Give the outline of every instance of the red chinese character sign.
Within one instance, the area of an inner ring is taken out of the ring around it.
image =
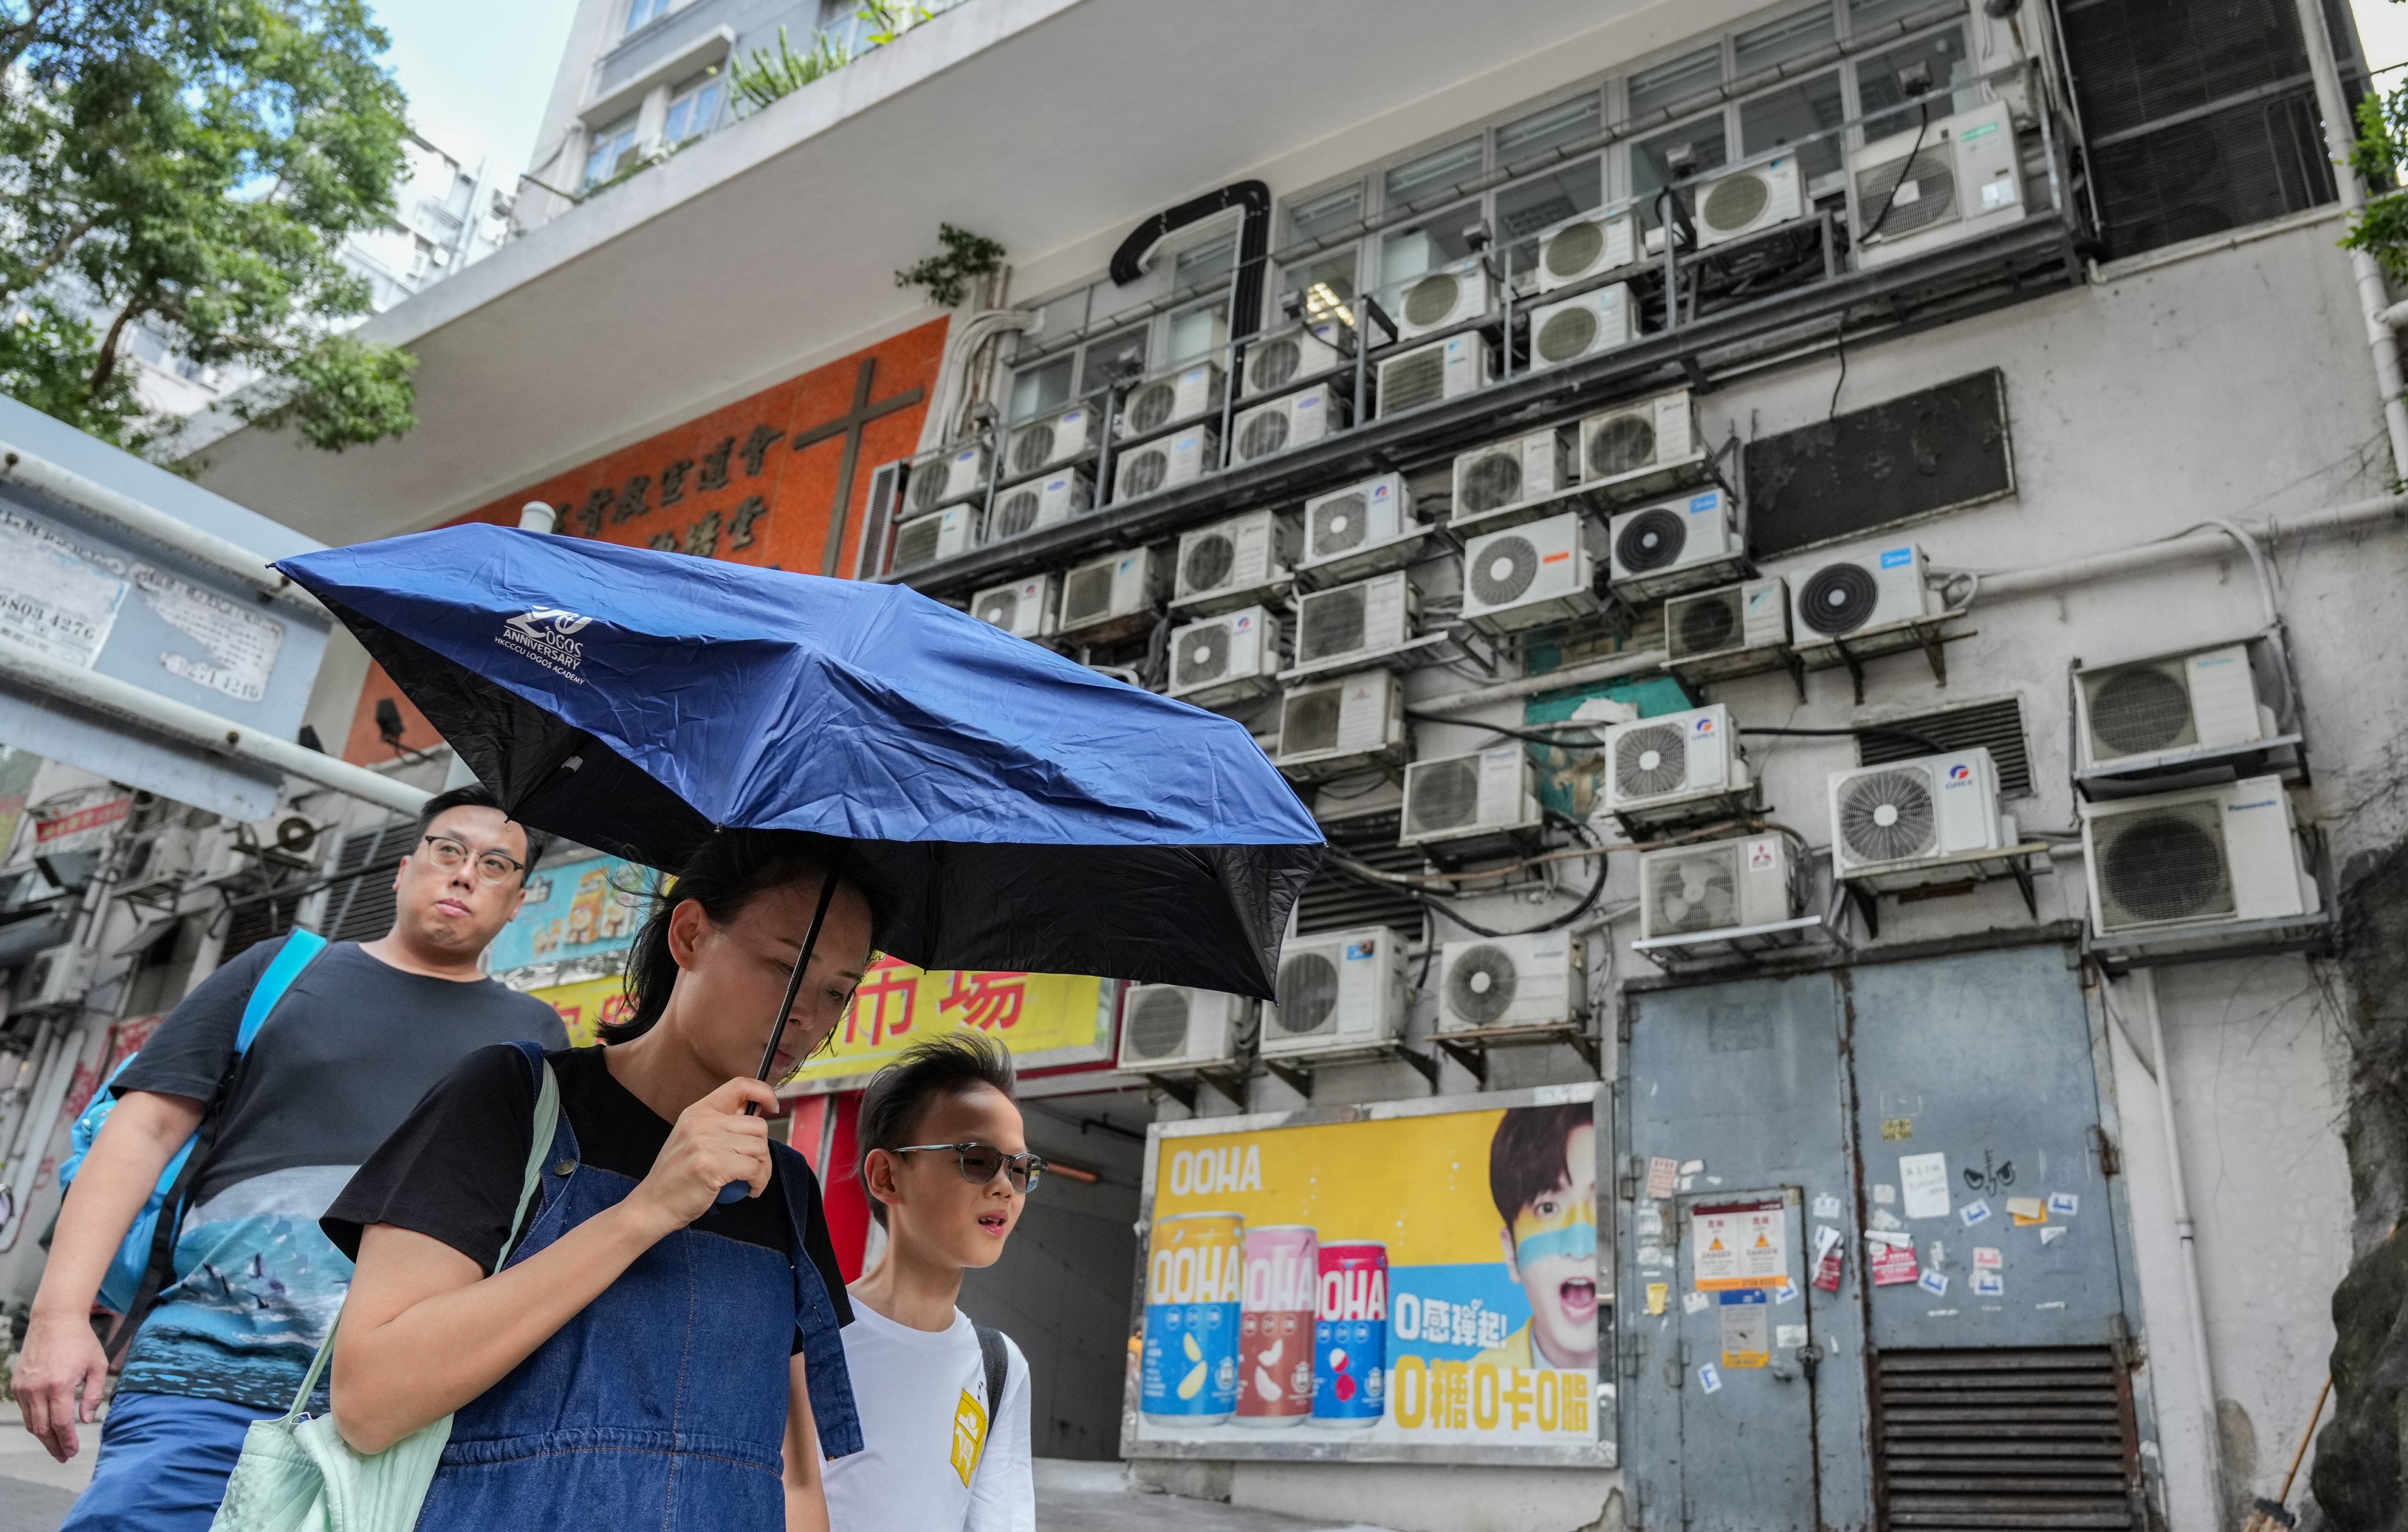
[[[931,972],[884,957],[867,971],[843,1021],[821,1053],[804,1067],[796,1081],[804,1091],[850,1089],[921,1038],[955,1030],[978,1030],[1004,1043],[1023,1070],[1110,1060],[1117,986],[1096,978],[996,971]]]

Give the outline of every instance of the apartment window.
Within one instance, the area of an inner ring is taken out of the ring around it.
[[[1603,123],[1600,93],[1592,91],[1501,125],[1496,133],[1496,163],[1502,167],[1512,167],[1555,148],[1598,134]]]
[[[1836,41],[1834,16],[1828,7],[1818,7],[1739,34],[1733,39],[1734,66],[1736,77],[1742,79],[1830,46]]]
[[[1472,200],[1446,208],[1383,236],[1380,252],[1380,288],[1384,300],[1395,297],[1406,285],[1426,273],[1469,256],[1473,251],[1465,232],[1483,221],[1482,204]]]
[[[1721,79],[1721,55],[1719,48],[1711,47],[1633,74],[1628,83],[1629,117],[1635,121],[1688,101],[1715,87]]]
[[[1013,375],[1010,398],[1010,421],[1016,422],[1040,416],[1067,403],[1070,397],[1076,360],[1075,355],[1066,355],[1018,371]]]
[[[149,935],[128,975],[120,1013],[122,1018],[142,1017],[165,1011],[180,1000],[188,989],[207,923],[186,917],[168,922]]]
[[[1079,386],[1082,392],[1094,393],[1118,378],[1135,378],[1144,375],[1148,351],[1146,328],[1140,325],[1091,343],[1082,349]]]
[[[631,113],[607,125],[595,130],[585,166],[584,185],[589,188],[609,180],[631,166],[637,158],[638,116]]]
[[[1168,331],[1167,365],[1174,366],[1216,354],[1226,343],[1228,332],[1227,303],[1224,300],[1195,307],[1172,315]]]
[[[1958,8],[1942,0],[1849,0],[1848,10],[1851,36],[1864,37],[1875,29],[1920,14],[1931,14],[1935,20],[1940,13]]]
[[[1475,136],[1428,153],[1388,170],[1383,179],[1384,203],[1391,209],[1429,196],[1442,194],[1448,189],[1481,173],[1484,165],[1484,138]]]
[[[665,121],[664,142],[672,146],[684,143],[708,132],[714,125],[722,97],[722,83],[714,74],[689,81],[672,95]]]
[[[1202,290],[1207,287],[1226,285],[1235,266],[1237,237],[1233,233],[1183,251],[1175,258],[1173,273],[1173,291],[1183,293]]]
[[[1811,184],[1843,170],[1845,147],[1835,130],[1846,118],[1840,76],[1836,68],[1748,99],[1740,106],[1741,152],[1752,158],[1788,144],[1798,144],[1797,158]]]
[[[1648,197],[1672,182],[1688,179],[1725,164],[1728,156],[1724,117],[1718,114],[1697,119],[1634,142],[1630,151],[1630,176],[1634,196]]]
[[[672,0],[631,0],[625,31],[631,34],[666,15],[672,8]]]
[[[1934,120],[1972,107],[1970,68],[1962,27],[1952,25],[1857,61],[1855,66],[1861,112],[1867,119],[1861,131],[1867,142],[1914,130],[1927,119]]]
[[[1303,294],[1308,312],[1316,317],[1352,300],[1357,292],[1360,247],[1351,243],[1322,251],[1283,268],[1281,291]],[[1357,225],[1364,214],[1365,188],[1359,181],[1293,203],[1287,208],[1287,238],[1290,243],[1306,243]]]

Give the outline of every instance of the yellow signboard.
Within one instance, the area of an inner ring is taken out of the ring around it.
[[[1003,1042],[1023,1069],[1096,1061],[1111,1058],[1116,986],[1092,977],[981,971],[926,971],[892,958],[881,958],[866,975],[844,1019],[824,1049],[801,1068],[795,1080],[806,1092],[843,1089],[867,1076],[922,1038],[958,1029],[978,1030]]]
[[[572,1046],[587,1047],[598,1042],[597,1026],[606,1022],[616,1022],[630,1009],[624,995],[623,978],[609,977],[583,981],[528,992],[551,1006],[560,1014]]]

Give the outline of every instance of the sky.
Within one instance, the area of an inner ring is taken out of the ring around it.
[[[2379,70],[2388,65],[2408,64],[2408,5],[2392,0],[2352,0],[2352,8],[2370,67]],[[2407,81],[2388,77],[2384,82],[2388,88]]]
[[[374,14],[393,40],[387,59],[408,100],[411,123],[423,137],[471,165],[488,157],[498,179],[513,178],[527,166],[541,115],[562,56],[577,0],[372,0]]]

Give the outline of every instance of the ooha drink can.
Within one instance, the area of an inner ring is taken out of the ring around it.
[[[1314,1334],[1318,1276],[1316,1230],[1305,1224],[1253,1227],[1245,1232],[1242,1311],[1240,1328],[1240,1390],[1235,1415],[1240,1425],[1287,1428],[1300,1424],[1312,1413]]]
[[[1231,1416],[1239,1393],[1238,1350],[1245,1235],[1242,1216],[1229,1211],[1171,1214],[1154,1221],[1149,1255],[1140,1387],[1140,1411],[1149,1420],[1189,1425],[1222,1424]]]
[[[1316,1425],[1365,1428],[1384,1418],[1387,1393],[1385,1368],[1388,1265],[1386,1245],[1378,1241],[1320,1242],[1317,1252],[1317,1295],[1314,1356],[1315,1385],[1312,1418]]]

